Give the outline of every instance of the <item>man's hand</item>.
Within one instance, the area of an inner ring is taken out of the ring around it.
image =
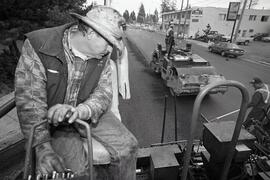
[[[53,106],[48,110],[47,117],[50,124],[51,122],[54,126],[58,126],[58,124],[62,122],[66,119],[69,119],[74,112],[76,112],[76,109],[74,107],[67,104],[57,104]]]
[[[58,126],[58,124],[66,120],[70,123],[70,124],[75,122],[77,118],[78,119],[87,120],[89,117],[89,111],[87,107],[84,106],[86,105],[80,105],[75,108],[73,106],[65,104],[58,104],[53,106],[48,110],[47,117],[50,124],[51,122],[54,126]]]
[[[46,174],[50,174],[54,171],[59,172],[64,172],[65,168],[64,163],[61,157],[58,156],[53,150],[49,142],[47,142],[37,146],[35,149],[37,161],[37,174],[41,174],[45,175]]]

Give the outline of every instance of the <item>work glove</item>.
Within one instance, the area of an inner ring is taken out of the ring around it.
[[[70,105],[64,104],[58,104],[53,106],[48,110],[47,115],[48,122],[54,125],[54,126],[58,126],[59,123],[63,122],[67,122],[70,124],[74,123],[76,120],[77,119],[86,120],[90,119],[90,113],[89,108],[86,107],[86,105],[81,104],[76,107],[76,108]]]
[[[45,142],[45,143],[38,145],[35,149],[37,166],[37,175],[45,175],[52,174],[54,170],[55,171],[59,173],[62,172],[66,171],[65,170],[64,162],[61,157],[56,154],[52,148],[50,143],[49,142]]]

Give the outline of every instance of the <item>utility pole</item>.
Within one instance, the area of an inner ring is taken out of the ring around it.
[[[250,10],[252,3],[253,0],[250,0],[249,7]]]
[[[160,15],[162,23],[160,27],[159,28],[160,31],[163,32],[164,32],[164,19],[163,14],[163,10],[161,7]],[[161,3],[162,3],[162,2],[161,1]]]
[[[184,26],[183,31],[183,32],[185,36],[186,26],[187,13],[189,2],[189,0],[187,0],[187,4],[185,14]]]
[[[104,0],[104,6],[111,6],[111,0]]]
[[[233,44],[236,40],[238,35],[238,33],[241,23],[242,19],[245,9],[247,2],[247,0],[245,0],[243,5],[242,8],[241,14],[239,20],[235,31],[235,35],[233,39]]]
[[[180,33],[181,19],[183,6],[184,0],[182,0],[181,4],[181,8],[179,14],[179,22],[178,31],[177,35],[181,34]]]

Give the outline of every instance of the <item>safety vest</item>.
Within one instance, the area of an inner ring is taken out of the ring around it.
[[[270,98],[270,93],[268,85],[264,84],[264,87],[261,88],[256,90],[255,92],[257,92],[261,93],[262,96],[265,104],[270,104],[270,100],[269,102]]]

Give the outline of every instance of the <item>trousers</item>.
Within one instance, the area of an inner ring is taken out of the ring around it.
[[[136,159],[138,147],[138,143],[136,139],[132,133],[121,123],[113,113],[109,111],[104,114],[99,120],[98,124],[96,126],[92,126],[92,137],[98,141],[106,148],[110,155],[110,163],[103,165],[94,165],[93,175],[95,180],[136,180]],[[66,168],[70,169],[74,172],[80,174],[87,171],[87,151],[85,148],[85,138],[81,136],[81,134],[75,131],[68,131],[63,130],[57,131],[52,135],[52,146],[54,150],[63,160]]]

